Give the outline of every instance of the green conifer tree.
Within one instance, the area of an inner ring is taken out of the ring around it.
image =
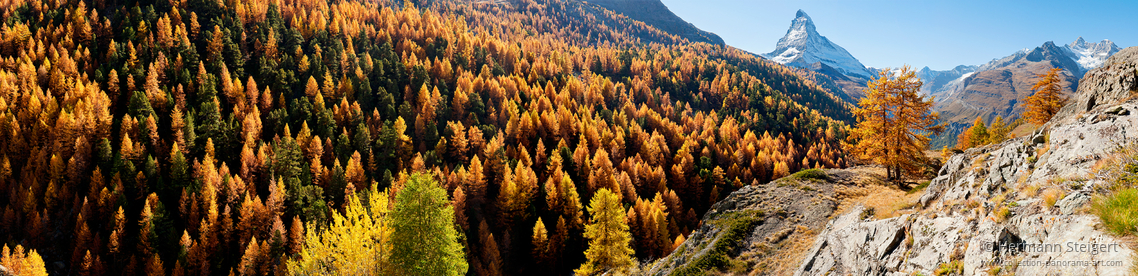
[[[458,240],[457,231],[453,222],[454,210],[450,204],[445,190],[429,176],[416,173],[410,176],[404,188],[397,193],[394,209],[390,216],[393,229],[391,240],[393,248],[392,263],[403,275],[465,275],[468,268],[463,247]]]

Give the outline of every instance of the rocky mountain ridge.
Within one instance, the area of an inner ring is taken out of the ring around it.
[[[675,14],[665,5],[659,0],[588,0],[587,2],[595,4],[605,8],[625,15],[633,19],[638,20],[657,28],[663,31],[683,37],[692,42],[703,42],[718,45],[726,45],[721,37],[713,33],[699,29],[695,25],[684,20]]]
[[[1092,198],[1107,183],[1095,175],[1095,167],[1121,146],[1138,141],[1138,71],[1138,46],[1123,50],[1086,74],[1073,100],[1061,113],[1032,134],[993,145],[970,149],[947,159],[926,188],[911,191],[917,195],[913,201],[900,201],[896,211],[858,204],[843,209],[852,202],[841,192],[859,187],[874,177],[863,169],[826,170],[823,177],[792,176],[734,192],[705,215],[708,223],[699,228],[671,255],[652,264],[651,275],[681,275],[697,269],[768,275],[932,275],[939,271],[971,275],[987,274],[1042,275],[1126,275],[1134,264],[1134,246],[1125,239],[1102,231],[1098,217],[1086,211]],[[782,209],[777,200],[769,203],[771,191],[780,191],[781,198],[797,198],[795,209]],[[771,252],[801,250],[801,254],[773,257]],[[791,262],[797,266],[789,271],[770,263]],[[820,216],[830,217],[824,227],[816,228]],[[721,241],[735,241],[734,246],[722,246]],[[801,247],[802,239],[810,240],[808,247]],[[1102,249],[1095,252],[1084,250],[1090,246]],[[1000,244],[1020,245],[1010,250]],[[789,187],[798,189],[771,190]]]

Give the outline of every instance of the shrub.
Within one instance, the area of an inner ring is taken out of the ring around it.
[[[733,259],[729,255],[742,241],[753,228],[754,224],[761,220],[755,217],[762,217],[762,212],[738,212],[726,214],[712,223],[727,228],[720,232],[718,237],[705,254],[677,269],[672,272],[671,275],[705,275],[707,271],[725,269],[730,265],[738,265],[738,263],[732,263]]]
[[[1133,234],[1138,226],[1138,188],[1125,188],[1110,195],[1102,196],[1096,196],[1092,204],[1092,210],[1101,220],[1105,228],[1114,233],[1121,235]]]
[[[997,222],[1002,222],[1006,221],[1010,214],[1010,211],[1008,207],[1004,206],[1005,207],[1000,207],[1000,209],[996,212],[995,216]]]
[[[822,180],[826,180],[830,178],[823,170],[819,169],[808,169],[804,170],[794,173],[792,176],[797,179],[807,179]]]
[[[1038,185],[1031,185],[1027,187],[1026,187],[1023,192],[1026,197],[1033,197],[1039,194],[1040,186]]]
[[[931,181],[926,180],[921,182],[916,186],[909,191],[908,193],[915,193],[921,191],[925,189],[930,185]]]
[[[939,265],[938,269],[934,271],[934,274],[938,276],[945,275],[963,275],[963,266],[960,261],[956,260],[949,263],[943,263]]]

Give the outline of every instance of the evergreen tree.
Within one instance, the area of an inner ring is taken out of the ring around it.
[[[468,268],[463,247],[458,241],[457,233],[453,219],[454,211],[447,198],[446,192],[430,176],[416,173],[409,177],[406,184],[396,195],[395,206],[390,216],[393,232],[391,237],[392,249],[391,261],[397,270],[406,275],[450,275],[454,276],[466,274]]]
[[[137,119],[145,118],[155,113],[151,106],[150,101],[145,94],[141,91],[134,91],[130,100],[129,106],[128,106],[130,113],[128,113]]]

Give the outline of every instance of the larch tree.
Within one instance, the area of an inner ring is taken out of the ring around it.
[[[354,194],[348,196],[343,213],[333,212],[331,224],[323,227],[323,231],[317,231],[319,225],[310,221],[305,228],[309,229],[303,239],[304,243],[299,253],[287,262],[288,271],[293,275],[369,275],[384,274],[389,267],[388,260],[391,255],[391,240],[392,231],[388,222],[388,193],[377,191],[374,182],[370,191],[361,197]],[[294,227],[293,236],[305,230]],[[294,218],[293,225],[297,225],[300,220]],[[364,201],[368,202],[365,208]]]
[[[547,265],[551,260],[549,245],[548,231],[541,218],[539,217],[533,228],[532,244],[533,244],[532,252],[534,260],[541,267]]]
[[[4,245],[0,257],[0,264],[7,268],[16,275],[33,275],[37,276],[42,275],[48,275],[45,268],[45,264],[41,256],[33,249],[29,251],[25,252],[24,248],[20,245],[16,245],[12,250],[6,245]]]
[[[1024,116],[1028,119],[1027,121],[1033,124],[1042,125],[1051,119],[1066,103],[1068,98],[1062,94],[1061,80],[1058,73],[1063,70],[1060,68],[1051,68],[1048,73],[1036,75],[1041,79],[1031,88],[1036,93],[1023,99],[1023,104],[1026,110]]]
[[[315,98],[316,95],[320,93],[320,88],[317,82],[313,76],[309,76],[309,78],[306,83],[305,95],[311,99]]]
[[[973,126],[967,130],[968,134],[968,139],[967,143],[968,147],[974,147],[984,145],[988,143],[989,139],[989,134],[987,126],[982,117],[977,117],[973,124]]]
[[[997,116],[993,121],[990,126],[988,130],[989,134],[988,141],[990,143],[1000,143],[1009,138],[1008,136],[1012,126],[1005,122],[1002,116]]]
[[[465,275],[468,268],[463,247],[459,240],[453,219],[454,211],[447,197],[447,192],[433,180],[430,176],[416,173],[409,177],[404,187],[396,195],[395,206],[390,218],[393,230],[391,238],[392,244],[392,263],[401,273],[411,275]]]
[[[584,236],[589,239],[588,248],[585,252],[587,262],[573,272],[582,275],[602,274],[611,271],[619,273],[627,273],[629,268],[633,265],[632,255],[634,252],[630,245],[631,238],[626,220],[626,214],[621,205],[620,197],[606,188],[601,188],[596,193],[590,203],[588,210],[591,215],[590,222],[585,228]]]
[[[853,111],[857,121],[856,127],[852,130],[851,137],[855,142],[848,148],[859,157],[887,167],[888,180],[898,181],[903,177],[918,174],[922,168],[919,164],[924,157],[923,152],[928,146],[930,134],[943,132],[943,126],[936,124],[939,116],[935,113],[929,113],[934,99],[927,99],[918,92],[923,84],[909,66],[903,66],[900,71],[882,70],[877,78],[869,81],[863,97],[859,102],[859,107]]]

